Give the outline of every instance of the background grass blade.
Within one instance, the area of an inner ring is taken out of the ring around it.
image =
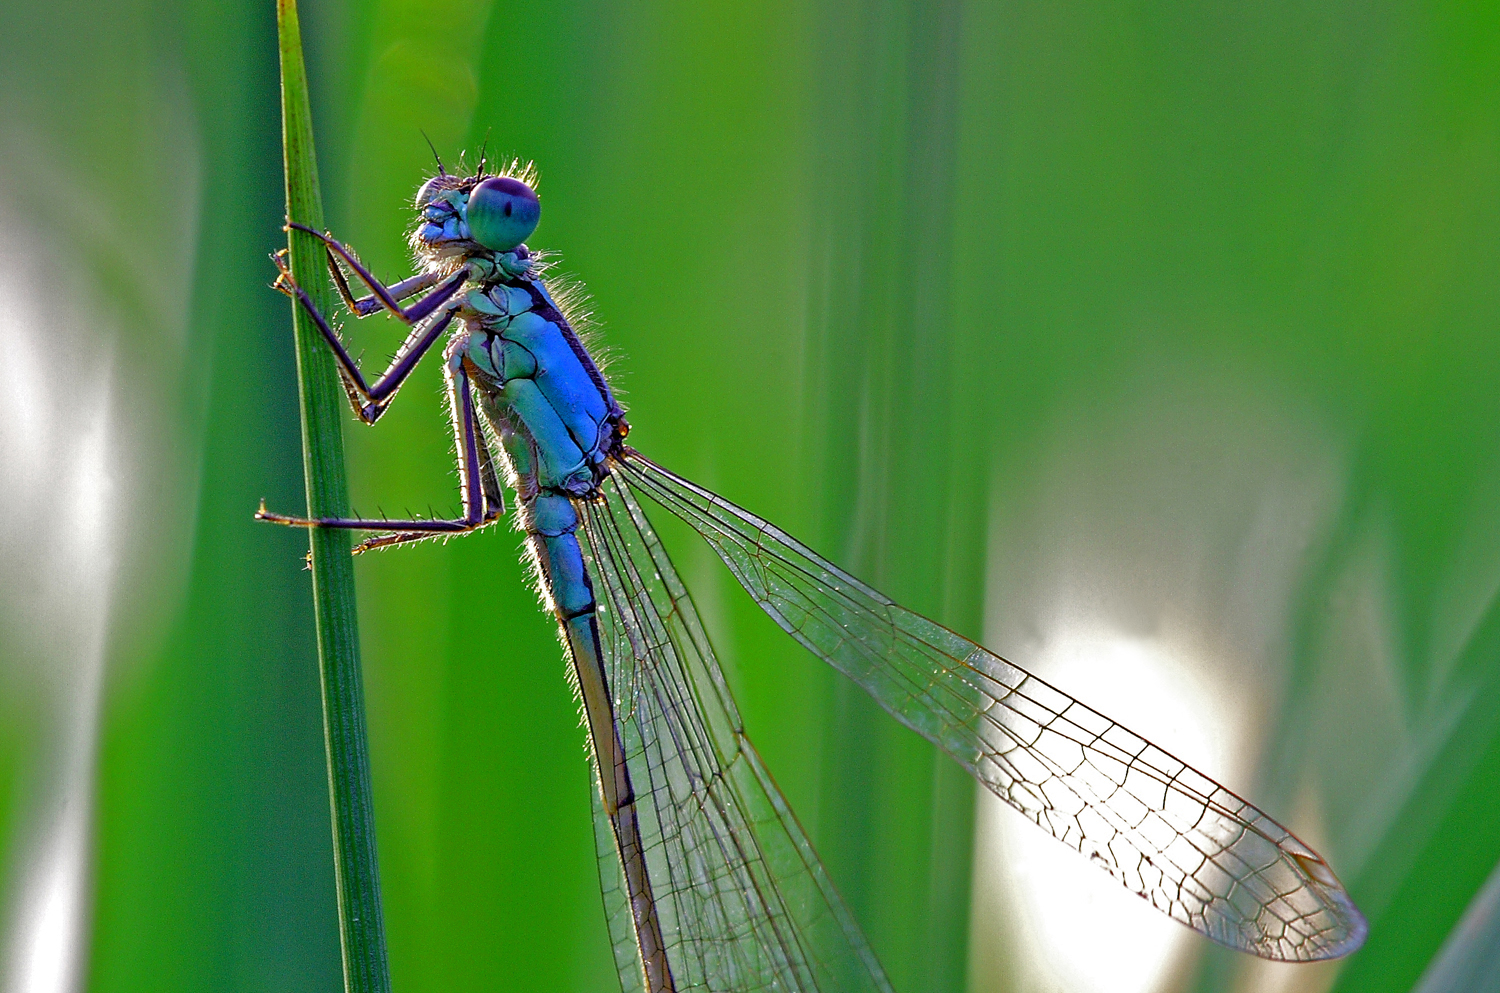
[[[390,989],[381,900],[349,532],[314,528],[309,535],[330,794],[345,988],[352,993],[381,993]],[[348,504],[341,426],[343,398],[333,358],[308,316],[293,303],[307,505],[310,517],[346,516]],[[277,8],[282,84],[283,140],[288,218],[321,230],[323,219],[307,85],[295,0],[279,0]],[[321,243],[302,231],[290,230],[289,235],[290,267],[295,277],[326,315],[334,312]]]

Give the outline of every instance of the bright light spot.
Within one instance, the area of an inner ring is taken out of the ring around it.
[[[976,839],[977,888],[991,888],[990,914],[1003,914],[1003,920],[976,921],[976,935],[982,941],[984,929],[1008,928],[1016,953],[1013,967],[1018,990],[1076,993],[1145,993],[1165,987],[1180,956],[1193,950],[1194,935],[981,788]],[[1225,770],[1230,760],[1213,696],[1191,669],[1156,641],[1109,635],[1072,635],[1051,641],[1027,668],[1198,768]]]
[[[78,814],[87,813],[75,805],[63,814],[60,834],[43,842],[34,873],[22,902],[32,916],[19,922],[14,939],[8,989],[30,993],[59,993],[80,988],[78,972],[81,961],[83,920],[82,905],[85,879],[84,842],[88,826]]]
[[[111,426],[112,382],[98,335],[99,322],[83,319],[56,290],[54,272],[45,265],[35,244],[0,217],[0,384],[0,518],[7,523],[0,537],[0,638],[8,649],[0,661],[0,699],[33,715],[40,735],[16,801],[8,892],[0,936],[0,985],[17,993],[69,993],[82,987],[89,937],[88,893],[98,725],[114,568],[113,469],[119,446]]]

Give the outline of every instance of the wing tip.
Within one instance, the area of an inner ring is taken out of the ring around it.
[[[1367,920],[1342,887],[1338,886],[1325,892],[1341,926],[1339,937],[1317,947],[1309,960],[1316,961],[1335,959],[1351,954],[1363,945],[1368,935],[1369,927]]]

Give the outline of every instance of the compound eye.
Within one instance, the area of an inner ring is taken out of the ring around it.
[[[509,177],[495,177],[482,181],[471,191],[466,213],[471,236],[476,242],[493,251],[508,251],[520,245],[536,229],[540,214],[539,202],[533,190],[523,182]]]

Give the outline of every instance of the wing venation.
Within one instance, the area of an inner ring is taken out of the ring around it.
[[[634,790],[652,891],[677,991],[749,992],[891,993],[884,974],[855,923],[839,899],[813,849],[749,741],[693,604],[624,479],[616,474],[603,481],[598,498],[580,502],[581,538],[599,606],[598,619],[606,673]],[[641,965],[609,821],[601,809],[595,812],[602,881],[617,961],[626,991],[640,988]]]
[[[1318,960],[1346,954],[1364,941],[1366,923],[1325,862],[1279,823],[1216,782],[1063,692],[976,644],[898,605],[754,515],[627,449],[617,465],[632,486],[687,523],[707,541],[759,605],[800,643],[860,684],[894,717],[940,746],[1000,798],[1175,919],[1225,945],[1275,960]]]

